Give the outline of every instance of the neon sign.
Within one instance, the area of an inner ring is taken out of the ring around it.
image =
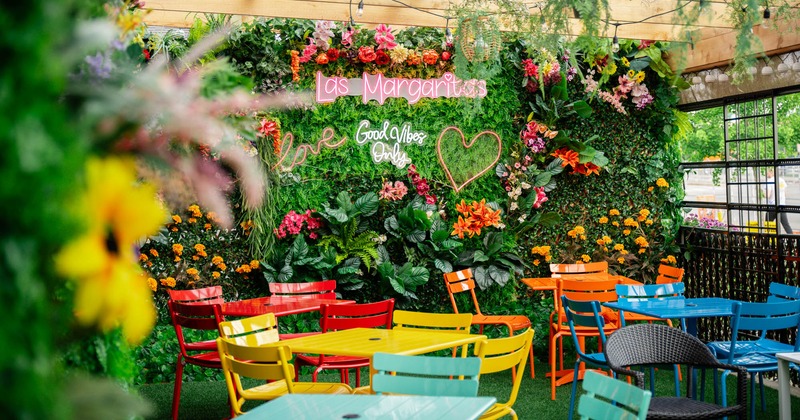
[[[355,138],[356,144],[363,145],[368,142],[372,141],[371,152],[372,158],[374,163],[389,162],[399,168],[403,168],[412,162],[406,152],[402,149],[402,145],[412,144],[416,144],[421,146],[428,135],[425,132],[412,130],[410,122],[405,122],[400,125],[395,125],[388,121],[384,121],[379,127],[373,127],[370,121],[362,119],[356,131]]]
[[[321,103],[329,103],[341,96],[362,96],[362,103],[368,103],[371,99],[383,104],[387,98],[406,98],[410,104],[414,104],[422,98],[483,97],[487,95],[486,81],[474,79],[466,80],[459,79],[452,73],[448,72],[436,79],[422,79],[388,78],[380,74],[373,75],[364,73],[362,78],[328,77],[323,76],[321,72],[317,72],[316,79],[316,102]]]

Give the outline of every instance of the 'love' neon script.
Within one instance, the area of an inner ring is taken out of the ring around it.
[[[413,131],[410,123],[406,122],[400,125],[393,125],[388,121],[384,121],[379,127],[372,127],[370,121],[364,120],[359,124],[355,137],[357,144],[362,145],[372,140],[371,153],[374,163],[380,163],[386,161],[390,162],[398,168],[402,168],[411,163],[411,160],[406,152],[402,149],[402,145],[407,144],[413,144],[422,145],[428,134],[420,131]]]
[[[485,97],[487,93],[486,81],[477,79],[463,80],[448,72],[438,79],[420,79],[388,78],[380,74],[373,75],[364,73],[362,78],[328,77],[323,76],[321,72],[317,72],[316,79],[316,102],[321,103],[333,102],[339,96],[362,96],[363,104],[373,99],[383,104],[387,98],[406,98],[411,105],[417,102],[422,98],[459,97]]]

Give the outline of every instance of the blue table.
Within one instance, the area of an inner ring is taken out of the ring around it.
[[[449,419],[477,419],[497,401],[494,397],[449,397],[413,396],[344,395],[313,394],[288,394],[256,407],[238,418],[251,419],[290,419],[294,420],[359,419],[391,419],[414,420]]]
[[[722,316],[729,317],[733,315],[732,308],[734,300],[722,298],[689,298],[683,299],[667,298],[663,299],[655,298],[645,298],[637,300],[630,300],[623,302],[607,302],[602,305],[617,310],[636,313],[661,319],[673,319],[686,318],[687,332],[697,337],[697,319],[704,317],[718,317]]]

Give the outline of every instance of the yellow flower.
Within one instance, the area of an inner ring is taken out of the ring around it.
[[[591,261],[591,257],[589,255],[585,254],[584,253],[581,257],[582,260],[587,263]]]
[[[617,251],[621,251],[624,250],[624,246],[625,245],[617,243],[619,244],[614,245],[614,247],[613,249]]]
[[[601,224],[605,224],[608,223],[609,219],[605,216],[603,216],[599,219],[599,223]]]
[[[639,254],[642,254],[646,252],[646,248],[640,248],[638,251]]]
[[[151,277],[147,279],[148,286],[149,286],[151,290],[155,292],[157,289],[157,281],[153,278]]]
[[[216,222],[218,221],[216,212],[211,211],[206,214],[207,219],[211,221]]]
[[[609,236],[605,235],[602,239],[603,239],[605,245],[609,245],[614,242],[613,241]]]
[[[243,264],[235,269],[236,272],[239,273],[249,273],[251,270],[250,266],[245,264]]]
[[[172,245],[172,249],[175,254],[179,256],[182,255],[183,249],[184,249],[182,245],[182,244],[177,243]]]
[[[676,258],[672,255],[668,255],[666,258],[662,258],[661,261],[662,263],[669,264],[673,265],[677,263],[677,262]]]
[[[255,270],[259,268],[260,266],[260,262],[257,260],[252,260],[250,263],[250,265],[251,269]]]
[[[627,74],[628,78],[632,80],[636,77],[635,76],[636,72],[632,69],[627,72]]]
[[[166,278],[161,280],[160,283],[164,286],[172,288],[174,288],[176,284],[176,280],[172,277],[168,277]]]
[[[188,223],[193,224],[197,222],[197,219],[193,217],[191,217],[188,219]]]
[[[647,191],[650,192],[651,192],[655,189],[653,188],[655,187],[652,186],[648,187]]]
[[[199,206],[195,204],[188,206],[188,211],[191,212],[193,217],[202,217],[202,213]]]
[[[215,271],[212,272],[212,277],[213,279],[217,279],[220,278],[221,274],[219,273],[221,272]]]
[[[649,246],[647,239],[642,236],[638,236],[634,241],[635,244],[643,248],[645,248]]]
[[[626,58],[628,57],[622,57],[621,62],[623,66],[628,67],[629,67],[630,64],[628,59]]]
[[[199,276],[199,272],[197,269],[192,267],[186,270],[187,275],[197,278]]]
[[[217,255],[216,255],[212,258],[211,262],[212,264],[217,265],[223,262],[223,258],[221,256]]]
[[[176,225],[182,223],[182,220],[180,216],[178,215],[172,215],[172,219]]]
[[[650,214],[650,210],[645,208],[639,211],[639,213],[641,216],[648,217]]]
[[[613,75],[617,71],[617,67],[615,63],[611,62],[603,68],[602,71],[603,74]]]
[[[585,228],[579,225],[574,228],[575,232],[580,235],[584,235],[585,233]]]
[[[91,158],[86,165],[86,189],[78,196],[76,209],[85,222],[86,229],[83,234],[64,246],[55,257],[55,266],[58,273],[75,281],[74,309],[76,320],[84,326],[96,325],[105,332],[120,326],[127,341],[136,345],[152,331],[156,316],[149,285],[142,281],[142,269],[138,266],[134,252],[134,244],[143,238],[157,233],[166,215],[156,198],[156,190],[153,186],[138,182],[134,159],[114,158],[101,159]]]
[[[597,239],[596,242],[597,244],[602,246],[603,245],[605,244],[604,240],[601,238],[599,239]]]
[[[158,257],[159,255],[158,251],[154,248],[149,250],[150,254],[154,257]]]
[[[659,178],[656,182],[656,184],[658,187],[665,188],[669,187],[669,183],[663,178]]]
[[[625,226],[629,226],[633,227],[639,225],[631,218],[629,217],[625,219],[623,223]]]
[[[623,257],[619,257],[617,260],[619,264],[623,264],[625,260]]]
[[[573,237],[571,238],[576,238],[577,236],[577,232],[573,229],[567,232],[568,236]]]
[[[630,229],[624,229],[623,232],[624,235],[626,236],[630,235],[631,231]]]
[[[611,209],[610,211],[609,209],[609,216],[619,216],[620,214],[619,210],[615,209]]]
[[[225,271],[227,267],[225,263],[220,263],[216,265],[221,271]]]
[[[643,215],[641,215],[641,214],[637,216],[637,220],[640,222],[645,221],[645,220],[647,216]]]
[[[645,74],[644,71],[638,71],[635,76],[635,80],[637,83],[641,83],[643,82],[645,78]]]
[[[618,221],[614,221],[613,220],[612,225],[616,227],[620,227],[620,223]]]
[[[549,254],[545,256],[545,260],[546,262],[550,262],[552,258],[551,255],[550,256]]]
[[[173,261],[176,262],[176,263],[181,261],[182,260],[181,257],[177,256],[176,255]]]
[[[645,222],[645,224],[649,226],[653,224],[654,223],[652,219],[647,219]]]

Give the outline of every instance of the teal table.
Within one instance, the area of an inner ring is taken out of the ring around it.
[[[732,306],[734,300],[722,298],[692,298],[680,299],[668,298],[664,299],[654,298],[645,298],[620,302],[604,302],[603,306],[622,311],[635,313],[662,319],[673,319],[686,318],[687,332],[693,336],[697,336],[697,319],[705,317],[729,317],[733,315]]]
[[[288,394],[254,408],[238,418],[253,419],[331,420],[346,419],[396,419],[401,420],[465,419],[477,419],[497,401],[494,397],[449,397],[413,396],[344,395],[313,394]]]

